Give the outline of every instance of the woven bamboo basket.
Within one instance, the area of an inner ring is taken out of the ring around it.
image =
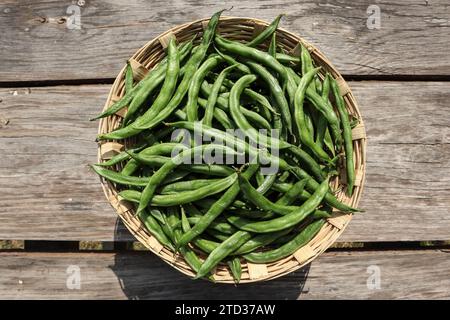
[[[320,75],[322,79],[326,71],[331,73],[338,82],[349,113],[359,120],[358,126],[353,129],[353,140],[356,177],[354,192],[351,198],[345,195],[345,186],[346,180],[345,171],[330,182],[336,193],[338,199],[349,205],[357,207],[363,190],[365,175],[365,166],[366,138],[364,124],[356,100],[349,87],[340,74],[318,49],[300,37],[279,27],[277,31],[277,40],[279,44],[285,51],[299,56],[300,44],[304,45],[310,52],[316,64],[322,67]],[[313,239],[306,245],[290,256],[275,262],[266,264],[260,264],[242,263],[242,283],[246,283],[273,279],[294,271],[311,262],[334,243],[351,220],[352,216],[335,210],[332,216]],[[174,268],[191,277],[195,275],[193,271],[180,255],[174,253],[161,245],[145,228],[141,221],[136,217],[132,205],[119,199],[115,185],[102,178],[102,187],[108,200],[132,234],[147,248]],[[195,35],[200,35],[210,19],[202,19],[172,28],[146,44],[135,53],[130,59],[134,72],[135,80],[139,80],[165,56],[164,50],[171,36],[175,36],[178,42],[190,40]],[[242,41],[251,39],[269,24],[264,21],[252,18],[222,17],[218,27],[218,32],[226,38]],[[132,140],[116,142],[112,141],[103,142],[98,146],[98,161],[103,161],[131,145]],[[111,89],[104,108],[107,108],[124,94],[124,67],[117,77]],[[99,133],[106,133],[118,128],[125,113],[126,109],[114,115],[101,120],[99,124]],[[225,265],[220,265],[215,268],[213,276],[216,282],[234,284],[232,276]]]

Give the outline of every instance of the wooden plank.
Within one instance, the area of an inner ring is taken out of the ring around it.
[[[80,29],[68,28],[67,23],[76,13],[70,2],[62,2],[57,0],[24,2],[6,0],[0,7],[0,31],[2,35],[0,42],[0,81],[27,81],[114,78],[125,61],[139,48],[159,34],[177,25],[209,16],[220,9],[234,7],[225,15],[254,17],[269,21],[282,12],[288,13],[281,26],[304,37],[321,49],[344,75],[450,75],[450,58],[445,49],[450,37],[447,29],[450,17],[447,0],[423,1],[408,0],[397,3],[383,0],[375,2],[380,10],[380,29],[368,29],[366,20],[373,15],[373,0],[356,1],[346,0],[342,1],[332,0],[322,4],[318,1],[302,2],[293,0],[276,2],[244,0],[228,2],[224,5],[217,5],[217,1],[192,1],[183,3],[157,0],[150,3],[143,0],[137,0],[124,2],[115,0],[86,1],[83,7],[79,7]]]
[[[450,162],[450,108],[447,102],[450,96],[447,83],[433,82],[415,82],[410,83],[396,82],[352,82],[350,84],[360,104],[367,132],[368,141],[366,182],[360,206],[368,212],[356,215],[341,239],[348,241],[405,241],[441,239],[450,239],[450,196],[449,192],[450,178],[449,172]],[[445,226],[446,230],[439,227]]]
[[[116,214],[106,201],[97,177],[88,169],[88,164],[96,162],[98,144],[94,142],[98,123],[88,121],[89,117],[100,109],[105,100],[109,86],[75,86],[64,87],[33,88],[30,93],[27,89],[0,90],[3,101],[0,105],[0,117],[9,119],[9,124],[0,129],[0,152],[2,159],[0,166],[0,189],[3,193],[0,199],[0,216],[3,226],[0,232],[0,239],[53,240],[86,240],[111,241],[124,235],[124,228],[122,224],[116,224]],[[132,239],[129,234],[125,233],[125,239]]]
[[[273,300],[286,299],[450,299],[450,264],[449,253],[437,250],[422,250],[420,251],[342,252],[325,253],[304,269],[274,280],[253,284],[242,284],[237,288],[232,285],[214,284],[204,281],[193,281],[164,263],[155,256],[147,252],[99,253],[0,253],[0,299],[174,299],[268,299]]]
[[[92,240],[97,241],[132,240],[131,236],[123,231],[123,226],[116,227],[116,215],[105,199],[98,179],[86,166],[96,161],[97,146],[94,140],[98,123],[87,121],[103,104],[109,86],[103,85],[86,86],[65,86],[33,88],[29,94],[27,89],[18,89],[14,96],[15,89],[0,89],[0,117],[9,118],[9,124],[0,128],[0,195],[0,239],[55,240]],[[450,154],[450,115],[448,82],[382,82],[350,82],[360,104],[369,140],[367,155],[367,180],[361,203],[366,212],[357,214],[339,241],[395,241],[450,240],[450,196],[448,190],[450,177],[448,173]]]

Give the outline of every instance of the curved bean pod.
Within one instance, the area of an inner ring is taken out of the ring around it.
[[[231,236],[210,253],[198,271],[194,279],[197,279],[205,276],[213,268],[221,261],[230,254],[237,249],[251,238],[251,233],[244,231],[238,231]]]
[[[283,14],[279,14],[274,20],[267,28],[265,28],[263,32],[262,32],[249,42],[248,41],[247,46],[252,47],[254,47],[262,43],[273,34],[274,34],[276,30],[278,27],[280,21],[283,16]]]
[[[279,260],[292,254],[300,248],[309,242],[321,229],[325,222],[324,220],[317,220],[309,225],[303,230],[292,240],[276,249],[268,251],[251,253],[244,255],[244,258],[248,261],[254,263],[267,263]]]
[[[229,216],[227,220],[241,230],[258,233],[265,233],[279,231],[296,225],[303,220],[314,211],[321,202],[328,191],[328,179],[326,179],[308,200],[307,200],[297,209],[288,214],[271,220],[265,221],[251,222],[246,219],[238,217]]]
[[[302,78],[299,84],[295,94],[295,98],[294,102],[295,106],[295,119],[299,136],[301,141],[307,146],[321,159],[329,163],[331,160],[327,153],[318,146],[315,143],[312,136],[311,136],[306,124],[305,114],[303,110],[303,104],[305,96],[306,90],[310,84],[312,79],[319,69],[317,68],[307,72]]]
[[[344,147],[346,164],[347,182],[347,190],[346,192],[348,196],[352,196],[355,177],[355,173],[353,155],[353,147],[352,130],[350,125],[349,116],[347,109],[346,109],[344,100],[340,93],[340,91],[336,81],[333,79],[331,79],[331,86],[335,99],[340,118],[342,124],[344,141]]]

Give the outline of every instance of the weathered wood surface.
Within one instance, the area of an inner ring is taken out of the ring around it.
[[[0,269],[2,276],[0,282],[0,299],[159,299],[163,298],[180,299],[267,299],[273,300],[288,299],[450,299],[450,265],[449,252],[434,250],[420,250],[418,251],[338,252],[325,253],[309,266],[281,278],[262,283],[241,285],[237,288],[231,285],[212,284],[205,281],[193,281],[167,265],[152,254],[146,252],[124,253],[0,253]],[[79,274],[80,283],[75,278]]]
[[[133,239],[123,229],[121,224],[116,231],[116,214],[106,201],[98,179],[89,169],[87,165],[96,161],[97,145],[94,141],[97,130],[97,123],[86,120],[101,108],[109,88],[108,84],[85,86],[62,86],[25,89],[0,89],[0,118],[9,118],[9,124],[0,127],[0,239],[53,240],[101,240],[105,241]],[[360,206],[367,211],[355,217],[339,241],[397,241],[450,240],[450,174],[450,107],[448,103],[450,96],[449,84],[444,82],[372,82],[350,82],[360,105],[367,129],[368,143],[367,181]]]
[[[116,0],[85,1],[84,7],[80,7],[81,29],[68,29],[66,22],[76,11],[67,12],[70,1],[23,1],[5,0],[0,5],[0,81],[19,81],[91,79],[114,78],[124,63],[138,48],[164,31],[179,24],[210,16],[220,9],[234,7],[225,15],[254,17],[270,21],[281,12],[289,14],[283,19],[282,27],[299,34],[319,47],[344,75],[450,75],[450,57],[445,49],[450,40],[449,26],[450,12],[447,0],[407,1],[341,1],[254,1],[250,0],[228,1],[224,4],[216,1],[149,1],[137,0],[123,2]],[[380,29],[368,29],[367,19],[371,13],[369,5],[377,5],[381,11]]]

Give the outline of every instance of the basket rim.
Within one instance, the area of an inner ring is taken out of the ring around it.
[[[306,246],[310,252],[297,258],[292,255],[270,264],[272,271],[266,265],[266,273],[252,278],[251,273],[252,264],[243,265],[243,271],[241,283],[249,283],[274,279],[290,273],[303,267],[311,262],[331,246],[344,231],[352,218],[352,213],[340,213],[336,211],[332,218],[337,221],[328,220],[319,232]],[[340,193],[340,200],[353,206],[358,206],[365,184],[367,138],[365,134],[364,122],[359,109],[358,103],[346,81],[333,65],[320,50],[300,36],[285,29],[278,27],[277,35],[289,37],[298,43],[305,45],[311,53],[312,58],[320,65],[326,66],[326,70],[339,80],[346,90],[344,97],[346,108],[353,114],[357,116],[360,122],[362,137],[356,140],[356,147],[354,151],[356,155],[355,164],[359,160],[359,182],[350,198]],[[117,191],[114,185],[101,177],[102,188],[107,199],[128,229],[138,241],[163,260],[174,268],[190,277],[195,275],[179,254],[172,256],[170,250],[165,248],[152,236],[148,233],[140,220],[134,216],[133,210],[117,197]],[[149,41],[136,51],[130,59],[141,60],[140,56],[152,47],[159,44],[160,40],[170,34],[176,34],[182,32],[191,27],[199,27],[211,18],[202,18],[194,21],[181,24],[167,30]],[[119,97],[123,90],[123,78],[126,66],[123,66],[111,87],[103,109],[107,108],[115,97]],[[221,16],[217,33],[222,34],[220,23],[224,22],[245,23],[255,26],[266,26],[270,23],[260,19],[247,17]],[[214,273],[215,282],[234,284],[233,278],[226,268],[218,266]],[[98,133],[102,133],[114,126],[120,121],[118,116],[99,119]],[[101,149],[104,142],[99,142],[97,156],[100,163],[103,159]],[[334,183],[339,185],[339,176]]]

